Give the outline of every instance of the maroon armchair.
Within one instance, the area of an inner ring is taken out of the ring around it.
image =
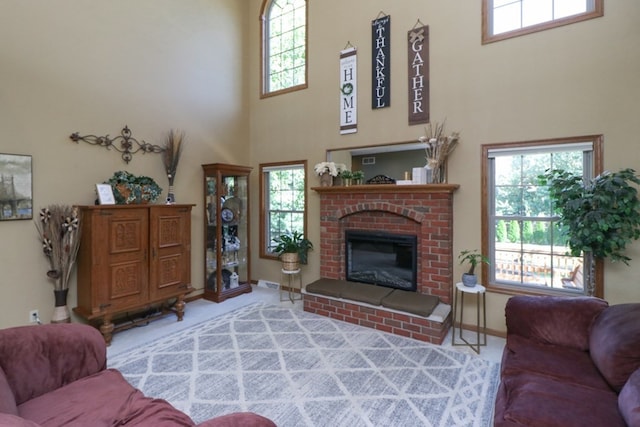
[[[100,333],[90,326],[78,324],[53,324],[49,325],[16,327],[0,330],[0,426],[23,426],[28,427],[63,426],[68,427],[79,426],[195,426],[194,422],[184,413],[176,409],[164,400],[147,397],[131,386],[117,370],[106,368],[106,346]],[[198,426],[207,427],[275,427],[274,423],[264,417],[251,413],[234,413],[203,422]]]
[[[502,359],[501,380],[495,406],[494,427],[527,426],[563,427],[604,426],[609,427],[640,426],[640,304],[623,304],[610,306],[603,300],[591,297],[517,296],[509,299],[506,306],[507,340]]]

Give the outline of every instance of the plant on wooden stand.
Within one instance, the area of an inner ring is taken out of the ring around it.
[[[470,267],[468,271],[462,275],[462,282],[465,286],[474,287],[477,283],[477,277],[475,274],[475,267],[481,263],[485,263],[487,265],[491,265],[488,257],[480,253],[476,250],[462,250],[458,257],[460,264],[468,263]]]
[[[632,259],[623,254],[627,244],[640,238],[640,204],[637,188],[631,184],[640,184],[640,180],[633,169],[628,168],[615,172],[606,171],[587,182],[581,176],[559,169],[549,170],[538,177],[540,184],[549,186],[549,193],[560,219],[558,224],[566,229],[571,256],[585,256],[586,292],[589,296],[595,293],[595,259],[603,259],[610,258],[612,262],[620,261],[626,264]]]
[[[167,196],[167,204],[171,204],[175,203],[174,182],[177,171],[177,167],[180,159],[185,134],[182,132],[178,132],[172,129],[169,132],[166,138],[164,148],[162,155],[163,162],[169,183],[169,188]]]
[[[303,234],[297,231],[287,232],[272,239],[277,244],[273,250],[283,262],[283,269],[289,271],[293,271],[298,269],[300,263],[307,264],[308,256],[308,251],[313,249],[313,244],[309,240],[305,238]]]

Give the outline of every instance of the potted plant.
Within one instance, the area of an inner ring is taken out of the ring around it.
[[[308,251],[313,249],[313,244],[298,231],[291,232],[287,232],[272,239],[277,244],[273,250],[283,262],[283,270],[292,271],[299,269],[299,263],[307,264],[308,256]]]
[[[353,176],[352,175],[353,184],[355,185],[359,185],[363,183],[364,176],[364,172],[360,170],[358,170],[352,172]]]
[[[560,219],[558,224],[566,229],[571,256],[585,256],[586,290],[588,295],[593,295],[595,288],[595,259],[604,259],[609,258],[613,261],[620,261],[628,265],[630,258],[624,255],[626,245],[640,237],[640,201],[637,195],[637,189],[633,184],[640,184],[640,180],[633,169],[628,168],[615,172],[606,171],[587,182],[580,176],[560,169],[550,170],[538,177],[541,184],[549,186],[549,193]]]
[[[350,186],[352,181],[353,175],[352,171],[346,169],[342,171],[341,171],[339,176],[342,180],[343,185],[346,186]]]
[[[477,277],[474,272],[477,265],[481,263],[485,263],[487,265],[491,265],[488,257],[480,253],[476,250],[462,250],[458,257],[461,266],[466,262],[470,266],[468,271],[462,275],[462,282],[465,286],[472,287],[477,284]]]

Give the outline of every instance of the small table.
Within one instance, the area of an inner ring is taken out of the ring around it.
[[[289,300],[293,303],[297,300],[302,300],[302,294],[301,292],[302,286],[301,269],[293,270],[286,270],[282,269],[282,283],[280,289],[280,301],[284,301]],[[296,282],[297,277],[298,288],[294,286]],[[287,291],[284,290],[285,282],[287,286]],[[299,290],[300,292],[295,292],[295,290]]]
[[[453,312],[453,321],[452,346],[466,345],[479,354],[481,346],[486,346],[486,288],[478,283],[472,287],[466,286],[462,283],[457,283],[454,301]],[[462,335],[462,327],[464,315],[464,297],[467,293],[472,294],[476,294],[476,342],[468,342]],[[458,332],[458,337],[462,342],[456,343],[456,325],[458,310],[460,313]],[[482,312],[483,321],[481,326],[480,320],[481,310]],[[483,340],[479,339],[482,331]],[[482,307],[479,303],[482,298]]]

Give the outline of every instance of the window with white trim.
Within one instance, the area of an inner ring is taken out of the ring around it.
[[[260,186],[261,190],[260,199],[261,212],[260,231],[260,257],[278,257],[273,252],[274,245],[273,238],[285,233],[297,231],[307,237],[306,222],[306,161],[260,164]]]
[[[488,43],[552,28],[603,16],[603,0],[482,0],[483,25],[482,43]]]
[[[517,143],[483,145],[483,183],[486,187],[486,196],[483,200],[483,252],[490,258],[490,266],[483,268],[483,282],[492,288],[510,293],[557,293],[579,295],[585,294],[582,268],[584,261],[582,257],[569,256],[566,233],[560,226],[547,187],[541,186],[538,177],[551,169],[562,169],[581,175],[588,180],[600,172],[601,140],[599,136],[585,137]]]
[[[307,88],[307,0],[264,0],[261,16],[262,34],[262,72],[261,97],[269,96],[300,89]]]

